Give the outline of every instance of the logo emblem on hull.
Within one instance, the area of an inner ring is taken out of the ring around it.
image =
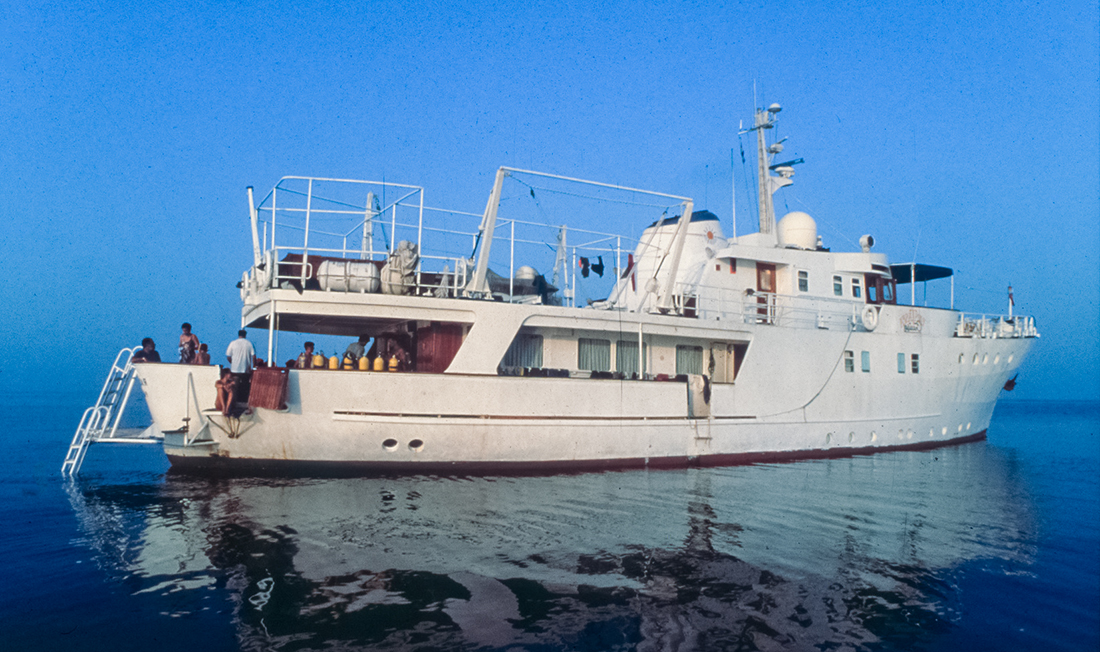
[[[923,330],[924,319],[920,312],[915,309],[911,309],[899,318],[900,324],[904,332],[911,333],[919,333]]]

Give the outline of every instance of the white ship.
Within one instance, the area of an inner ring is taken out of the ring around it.
[[[1038,331],[1028,316],[965,314],[954,309],[953,280],[948,308],[917,306],[915,284],[952,277],[952,269],[914,263],[891,265],[864,235],[858,252],[826,249],[810,215],[794,211],[775,221],[773,194],[792,183],[794,161],[774,163],[783,141],[766,144],[780,108],[759,109],[748,133],[756,133],[759,233],[727,237],[719,219],[684,197],[504,167],[499,169],[483,215],[426,206],[422,188],[391,183],[295,177],[283,178],[258,205],[249,197],[254,262],[240,282],[243,327],[266,333],[266,361],[297,357],[278,346],[281,332],[372,338],[365,369],[271,368],[256,370],[249,410],[213,410],[220,367],[130,362],[131,349],[120,352],[96,405],[86,412],[61,471],[76,473],[91,442],[160,441],[174,468],[252,472],[514,472],[737,463],[862,454],[885,450],[928,448],[984,438],[1001,388],[1011,384]],[[141,437],[121,437],[117,422],[137,377],[155,423]],[[600,232],[614,210],[633,218],[631,235]],[[554,212],[549,198],[591,201],[598,209]],[[898,297],[897,284],[910,284],[908,305]],[[606,271],[606,291],[593,299]]]

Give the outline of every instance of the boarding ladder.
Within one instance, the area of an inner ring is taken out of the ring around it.
[[[125,409],[136,379],[132,357],[139,347],[133,349],[125,348],[118,353],[96,403],[85,411],[69,448],[61,469],[62,475],[71,477],[78,474],[90,444],[99,441],[121,441],[115,437],[121,416]]]

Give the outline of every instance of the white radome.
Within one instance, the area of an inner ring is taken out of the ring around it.
[[[796,247],[802,249],[815,249],[817,245],[817,229],[815,220],[807,213],[799,211],[794,211],[785,215],[778,223],[777,227],[779,244],[784,247]]]

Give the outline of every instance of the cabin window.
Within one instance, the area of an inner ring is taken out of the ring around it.
[[[843,280],[841,276],[833,276],[833,291],[835,296],[843,296]]]
[[[906,357],[904,353],[897,353],[897,359],[898,373],[904,374],[906,369]]]
[[[919,354],[911,354],[911,373],[915,374],[919,373]]]
[[[861,351],[861,368],[862,372],[869,373],[871,369],[870,364],[871,364],[870,353],[869,351]]]
[[[519,334],[515,339],[503,358],[501,365],[507,367],[516,367],[539,368],[543,367],[543,335],[529,334]]]
[[[861,298],[862,294],[861,289],[861,284],[859,278],[853,278],[851,292],[852,290],[852,297],[857,298]]]
[[[639,370],[638,341],[620,340],[616,344],[616,371],[623,373],[627,378],[632,377],[635,373],[640,378],[646,365],[646,359],[648,352],[648,346],[644,345],[642,349],[642,368]]]
[[[808,292],[808,271],[800,270],[798,273],[798,290],[801,292]]]
[[[876,304],[881,302],[879,296],[878,288],[873,279],[869,279],[866,286],[867,302]]]
[[[854,355],[853,351],[847,350],[844,353],[844,367],[846,372],[850,373],[854,373]]]
[[[584,338],[579,338],[578,343],[578,368],[582,370],[601,371],[610,371],[610,341]]]
[[[679,345],[676,348],[676,374],[703,374],[703,350],[701,346]]]
[[[729,273],[731,274],[735,274],[736,272],[737,267],[736,263],[736,259],[732,258],[729,261]]]
[[[884,302],[890,304],[895,304],[894,289],[894,281],[891,279],[883,282],[882,287],[882,297]]]

